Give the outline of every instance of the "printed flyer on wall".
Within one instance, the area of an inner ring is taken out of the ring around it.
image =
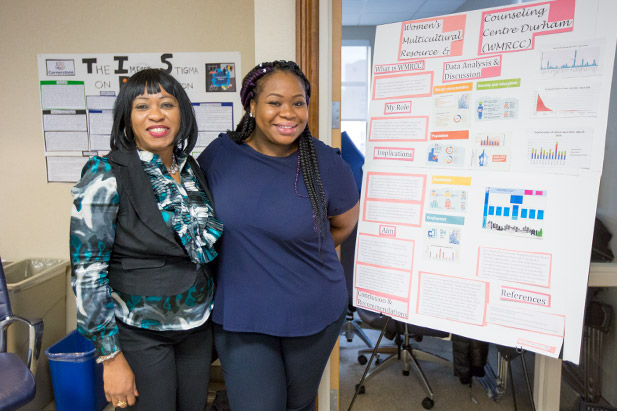
[[[236,86],[236,74],[240,69],[240,52],[224,52],[212,53],[203,52],[199,53],[164,53],[66,54],[38,54],[38,68],[40,88],[42,121],[48,182],[75,182],[79,180],[82,168],[91,156],[106,154],[110,149],[110,137],[113,121],[112,113],[116,97],[121,87],[131,75],[144,68],[160,68],[171,74],[182,84],[193,105],[198,125],[198,138],[195,151],[200,152],[220,133],[235,128],[235,122],[241,117],[241,105]]]
[[[611,16],[617,15],[617,2],[606,0],[553,0],[532,2],[379,26],[376,32],[370,110],[354,271],[354,305],[403,321],[476,339],[518,348],[578,363],[579,359],[591,245],[602,166],[617,29]]]

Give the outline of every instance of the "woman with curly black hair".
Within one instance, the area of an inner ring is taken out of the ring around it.
[[[225,226],[216,273],[216,288],[213,315],[216,348],[220,357],[231,406],[233,410],[313,410],[320,379],[343,322],[347,304],[346,282],[335,249],[354,229],[358,216],[358,192],[350,167],[340,158],[340,152],[313,138],[308,126],[308,108],[311,85],[295,62],[275,61],[258,65],[245,76],[240,94],[245,113],[236,129],[220,136],[197,158],[205,173],[216,204],[217,215]]]

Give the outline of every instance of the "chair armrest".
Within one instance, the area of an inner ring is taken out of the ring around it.
[[[12,315],[0,320],[0,352],[7,352],[7,329],[12,323],[19,322],[26,324],[28,327],[29,332],[28,351],[26,364],[33,375],[35,375],[42,344],[44,325],[42,318],[36,318],[31,320],[16,315]]]

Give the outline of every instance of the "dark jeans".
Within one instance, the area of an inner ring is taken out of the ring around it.
[[[324,369],[340,331],[345,315],[344,311],[339,319],[317,334],[303,337],[279,337],[256,333],[226,332],[219,324],[214,324],[214,333],[215,345],[221,361],[227,392],[232,410],[245,411],[289,411],[314,410],[316,395]]]
[[[129,326],[118,321],[119,333],[122,351],[135,375],[137,389],[139,393],[135,406],[123,409],[152,411],[156,410],[167,411],[203,411],[206,407],[212,350],[212,323],[209,319],[205,324],[194,329],[181,331],[155,331]]]

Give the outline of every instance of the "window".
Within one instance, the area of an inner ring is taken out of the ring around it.
[[[361,152],[365,153],[365,147],[368,113],[370,84],[371,48],[368,41],[360,40],[350,40],[344,42],[342,47],[341,62],[342,73],[341,74],[341,131],[346,131]]]

